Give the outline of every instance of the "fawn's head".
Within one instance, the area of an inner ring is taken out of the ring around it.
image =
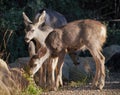
[[[42,31],[41,30],[41,26],[42,28],[45,22],[46,16],[46,11],[43,11],[39,17],[38,16],[38,20],[37,18],[36,20],[32,22],[26,15],[23,11],[23,15],[24,21],[26,27],[25,30],[26,34],[25,37],[25,41],[28,43],[30,43],[28,42],[34,38],[34,37],[38,36],[38,32]]]
[[[41,60],[42,62],[42,57],[46,54],[47,50],[45,47],[41,47],[38,51],[37,54],[33,55],[30,59],[28,63],[28,71],[29,75],[33,77],[35,73],[39,70],[42,65]]]

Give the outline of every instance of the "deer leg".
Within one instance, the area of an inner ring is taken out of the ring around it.
[[[61,85],[63,85],[62,80],[62,69],[64,61],[65,51],[62,51],[60,55],[59,53],[59,57],[56,71],[56,78],[54,79],[56,79],[55,83],[56,81],[55,86],[56,84],[56,89],[58,89],[59,85],[59,81]]]
[[[50,58],[50,63],[48,63],[48,68],[47,66],[48,70],[48,89],[51,90],[56,90],[54,89],[55,87],[55,71],[58,60],[58,57],[54,58]]]
[[[54,58],[53,57],[52,68],[52,89],[55,90],[56,90],[55,87],[55,71],[58,61],[58,57]]]
[[[58,87],[57,85],[58,88],[60,86],[58,85],[63,86],[62,75],[62,70],[63,64],[62,64],[60,69],[59,76],[59,80],[58,81],[60,82],[57,82]],[[59,68],[57,66],[56,69],[56,73],[57,73]]]
[[[43,86],[43,80],[42,82],[43,78],[43,75],[42,77],[43,73],[43,65],[42,65],[39,71],[39,78],[40,76],[39,80],[39,84],[42,88]]]
[[[52,63],[51,65],[52,60],[51,58],[47,64],[47,68],[46,66],[47,70],[47,81],[46,79],[47,84],[47,88],[50,89],[51,89],[52,81]]]
[[[98,86],[98,81],[99,83],[99,89],[101,90],[104,86],[105,82],[104,84],[105,80],[105,69],[104,64],[105,58],[104,57],[99,50],[92,50],[91,53],[93,56],[96,63],[96,72],[93,82],[93,86]]]
[[[93,80],[92,87],[97,87],[98,85],[98,83],[100,75],[100,68],[99,70],[100,66],[100,65],[97,60],[95,61],[96,65],[96,71],[95,76]],[[94,59],[95,59],[95,58],[94,57]]]
[[[98,56],[97,58],[98,54],[96,50],[90,50],[91,53],[95,61],[96,65],[96,71],[95,76],[93,80],[92,87],[97,87],[98,85],[98,83],[100,75],[100,65],[98,60],[99,60]]]
[[[99,50],[100,60],[99,59],[100,63],[100,77],[99,84],[99,88],[101,91],[104,86],[105,84],[105,67],[104,62],[105,64],[105,58]]]
[[[63,86],[62,74],[62,70],[63,64],[61,66],[59,78],[60,85]]]
[[[44,62],[42,68],[43,66],[42,78],[41,76],[42,80],[42,87],[45,88],[46,88],[46,62]]]

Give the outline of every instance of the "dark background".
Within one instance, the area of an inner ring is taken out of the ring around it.
[[[39,10],[43,8],[49,8],[57,11],[61,13],[65,16],[69,23],[69,21],[71,21],[79,19],[95,19],[100,21],[106,25],[108,30],[107,32],[108,38],[107,36],[107,41],[105,45],[106,46],[108,46],[114,44],[120,44],[120,0],[0,0],[0,57],[7,61],[8,62],[13,62],[19,57],[23,57],[28,56],[27,45],[24,41],[24,38],[25,34],[24,29],[25,27],[23,22],[22,13],[23,11],[28,15],[30,19],[34,19],[33,18],[37,12]]]

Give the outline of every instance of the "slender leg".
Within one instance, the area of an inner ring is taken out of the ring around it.
[[[47,84],[47,88],[50,89],[51,89],[52,81],[52,63],[51,65],[52,59],[49,59],[49,62],[47,64],[47,68],[46,66],[47,70],[47,79],[46,80]]]
[[[58,61],[58,57],[54,58],[53,57],[52,68],[52,90],[56,90],[55,87],[55,72]]]
[[[98,83],[100,75],[100,63],[99,65],[98,60],[96,60],[95,56],[94,58],[96,65],[96,71],[95,76],[93,80],[92,87],[97,87],[98,85]]]
[[[43,66],[42,78],[41,76],[42,80],[42,87],[45,88],[46,88],[46,65],[48,61],[48,60],[44,62],[42,68]]]
[[[48,64],[47,62],[48,75],[47,82],[48,80],[47,85],[49,90],[54,90],[55,84],[55,72],[56,66],[58,62],[58,57],[54,58],[49,57],[51,58],[48,60],[50,60]]]
[[[43,80],[42,82],[43,78],[43,75],[42,77],[43,73],[43,64],[39,70],[39,83],[40,87],[43,87]]]
[[[105,59],[101,52],[99,51],[101,50],[92,49],[94,50],[90,50],[90,51],[93,56],[96,63],[96,72],[95,77],[93,81],[93,86],[94,86],[98,86],[98,88],[101,90],[104,86],[105,84],[105,66],[104,65]],[[98,81],[99,83],[99,87],[98,85]]]
[[[59,55],[59,57],[56,71],[56,78],[54,79],[56,79],[55,83],[56,87],[55,85],[56,89],[58,89],[59,85],[59,81],[60,83],[62,79],[62,75],[61,77],[62,73],[62,69],[64,61],[65,51],[62,51]],[[62,84],[63,83],[61,83],[61,84]]]
[[[61,86],[63,86],[62,74],[62,69],[63,65],[62,63],[60,70],[59,81]]]
[[[99,52],[100,58],[100,77],[99,88],[101,91],[104,86],[105,84],[105,67],[104,62],[105,64],[105,57],[100,53],[102,52]]]

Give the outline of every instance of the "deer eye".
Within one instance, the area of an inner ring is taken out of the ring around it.
[[[33,67],[36,67],[37,65],[38,64],[34,64]]]
[[[45,22],[43,23],[42,23],[41,27],[44,27],[45,26]]]
[[[34,29],[32,29],[31,32],[34,32]]]

